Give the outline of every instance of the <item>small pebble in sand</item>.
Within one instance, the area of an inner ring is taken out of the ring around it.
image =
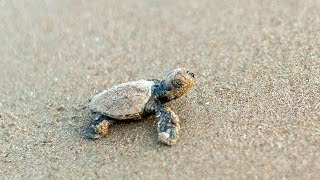
[[[64,105],[62,104],[60,104],[57,108],[58,111],[64,111],[66,109]]]

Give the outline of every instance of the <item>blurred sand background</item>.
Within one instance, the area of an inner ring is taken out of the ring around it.
[[[320,177],[320,2],[311,0],[261,1],[183,0],[179,1],[161,0],[118,1],[34,0],[30,1],[0,0],[0,147],[0,173],[3,179],[91,179],[95,178],[104,179],[122,178],[143,179],[215,179],[226,178],[243,179],[262,178],[315,179]],[[166,72],[177,67],[188,67],[196,73],[197,85],[185,96],[169,104],[180,117],[182,128],[178,144],[172,147],[164,146],[157,142],[154,118],[150,117],[141,122],[121,124],[111,127],[109,137],[96,141],[83,139],[83,129],[89,120],[86,106],[93,95],[115,84],[138,79],[162,77]]]

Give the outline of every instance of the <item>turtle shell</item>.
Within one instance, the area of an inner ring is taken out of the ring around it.
[[[122,84],[113,87],[98,94],[94,96],[89,104],[89,107],[92,112],[97,112],[115,119],[123,120],[126,119],[140,119],[140,116],[144,109],[146,104],[149,100],[151,96],[151,90],[154,83],[153,81],[142,80]]]

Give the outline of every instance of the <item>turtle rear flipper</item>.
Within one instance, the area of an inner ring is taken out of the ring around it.
[[[96,133],[95,128],[91,127],[89,127],[86,133],[86,138],[91,139],[98,139],[102,137],[100,134]]]
[[[103,137],[107,135],[109,126],[114,122],[107,117],[102,115],[100,115],[94,114],[92,117],[91,124],[89,124],[89,126],[87,130],[86,137],[90,139],[97,139],[101,137]]]

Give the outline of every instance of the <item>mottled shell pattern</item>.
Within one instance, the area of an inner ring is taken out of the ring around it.
[[[146,103],[150,100],[152,92],[152,87],[155,83],[153,81],[142,80],[136,81],[121,84],[110,89],[104,91],[94,96],[89,104],[89,107],[92,112],[96,112],[119,120],[130,119],[140,119],[145,107]]]

